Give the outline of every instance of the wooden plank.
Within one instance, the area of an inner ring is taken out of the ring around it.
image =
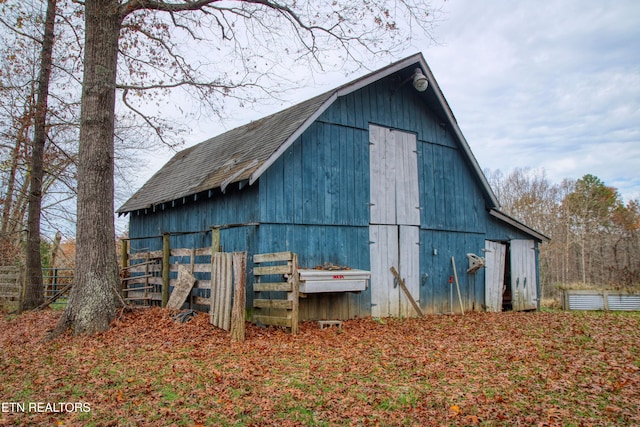
[[[219,324],[218,314],[221,296],[220,287],[219,283],[223,274],[221,270],[223,268],[222,257],[217,251],[212,257],[211,286],[210,318],[210,323],[216,326],[220,325]]]
[[[211,302],[210,307],[210,322],[217,327],[226,330],[230,330],[231,306],[231,292],[233,284],[232,279],[232,269],[233,259],[231,253],[226,253],[218,252],[214,254],[214,262],[212,265]]]
[[[291,327],[292,319],[283,317],[267,316],[258,315],[254,315],[254,322],[259,323],[266,325],[278,326],[283,327]]]
[[[405,294],[418,314],[422,317],[424,317],[424,314],[416,302],[407,288],[404,282],[397,271],[393,265],[390,270],[397,280],[398,284]]]
[[[143,263],[143,264],[131,266],[128,269],[130,274],[131,273],[144,273],[155,272],[159,273],[161,270],[161,265],[159,264],[153,263],[149,264]]]
[[[153,293],[137,292],[130,291],[127,298],[138,299],[142,299],[149,298],[150,300],[157,301],[161,301],[162,297],[162,294],[158,292]]]
[[[155,261],[147,261],[145,262],[144,262],[127,266],[126,266],[121,269],[129,270],[138,267],[142,267],[146,265],[153,264],[157,264],[157,262]]]
[[[419,227],[411,226],[399,225],[399,265],[401,269],[401,274],[408,291],[414,298],[418,302],[420,294],[420,264]],[[399,315],[405,317],[411,317],[414,315],[413,310],[409,302],[402,298],[399,305]]]
[[[163,254],[163,250],[157,250],[159,251],[142,252],[131,254],[129,256],[130,261],[133,260],[139,260],[143,259],[147,260],[147,255],[149,259],[157,259],[162,258]]]
[[[254,256],[254,263],[272,262],[281,261],[288,261],[292,260],[293,254],[292,252],[280,252],[276,253],[256,254]]]
[[[420,214],[418,180],[418,169],[416,139],[416,134],[397,131],[391,132],[395,139],[394,144],[396,152],[396,169],[398,173],[396,176],[396,190],[397,194],[396,205],[397,224],[410,225],[420,225]],[[403,266],[403,275],[405,270]]]
[[[161,306],[165,307],[168,302],[169,298],[170,276],[170,234],[164,233],[162,237],[163,239],[162,264],[162,302]]]
[[[462,315],[464,315],[464,308],[461,296],[456,266],[454,256],[452,256],[451,259],[454,276],[457,292],[459,302]]]
[[[227,267],[226,268],[226,275],[224,283],[224,297],[221,317],[223,321],[223,325],[222,328],[227,331],[230,331],[231,323],[232,299],[233,275],[233,255],[230,253],[225,254]]]
[[[291,333],[296,336],[298,332],[299,310],[299,276],[297,268],[298,262],[297,256],[298,255],[294,254],[290,265],[292,269],[292,273],[289,278],[289,281],[292,285],[292,291],[287,294],[288,303],[289,301],[292,305],[289,315],[291,319]]]
[[[254,308],[266,308],[281,309],[285,309],[289,310],[292,309],[293,305],[292,301],[288,300],[282,300],[260,299],[254,299],[254,305],[253,303]]]
[[[194,289],[211,289],[211,281],[209,280],[198,280],[194,286]]]
[[[195,256],[211,256],[212,252],[212,248],[211,247],[208,247],[204,248],[199,248],[195,250]]]
[[[127,288],[123,289],[123,292],[137,291],[141,291],[145,290],[152,289],[155,287],[153,286],[145,286],[143,287],[139,287]]]
[[[178,249],[171,249],[169,254],[173,257],[191,257],[192,253],[192,249],[180,248],[176,248]]]
[[[246,266],[247,252],[234,252],[233,257],[234,287],[234,294],[232,311],[231,330],[231,342],[245,342],[245,323],[246,289]]]
[[[188,270],[186,266],[182,265],[179,268],[178,279],[177,283],[172,292],[167,303],[167,308],[180,309],[185,302],[191,291],[195,283],[196,279]]]
[[[292,285],[288,282],[273,282],[271,283],[254,283],[253,290],[254,288],[254,292],[290,292],[292,289]]]
[[[512,302],[514,311],[533,310],[537,309],[538,300],[537,293],[537,280],[534,244],[533,240],[525,240],[515,239],[510,241],[511,277],[511,285],[513,297]]]
[[[291,274],[291,265],[275,265],[277,266],[254,267],[253,272],[254,275],[278,275]]]
[[[142,276],[135,276],[125,277],[120,280],[125,281],[126,281],[142,279],[153,277],[153,275],[144,275]]]
[[[504,271],[506,256],[506,245],[496,242],[485,240],[485,257],[486,261],[485,276],[485,309],[489,312],[502,312],[504,281]]]
[[[211,268],[211,267],[210,263],[203,264],[195,263],[193,265],[193,273],[209,273]],[[183,265],[187,265],[183,263],[173,263],[171,264],[170,265],[170,271],[173,272],[178,272],[180,266]]]

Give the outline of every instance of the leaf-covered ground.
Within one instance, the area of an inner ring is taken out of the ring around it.
[[[254,425],[258,426],[339,425],[457,425],[532,425],[537,426],[640,425],[640,313],[573,313],[557,312],[478,314],[459,316],[430,316],[423,319],[364,319],[345,322],[341,331],[336,328],[320,330],[316,323],[304,323],[298,336],[291,336],[282,331],[248,326],[246,343],[230,345],[229,335],[209,325],[205,313],[185,325],[174,322],[167,311],[155,308],[126,313],[109,332],[93,337],[63,336],[53,341],[45,340],[46,330],[53,328],[60,312],[48,311],[17,316],[0,315],[0,403],[4,403],[0,425],[186,425]],[[86,404],[71,412],[56,412],[69,405],[51,405],[58,402]],[[15,403],[25,405],[24,413]]]

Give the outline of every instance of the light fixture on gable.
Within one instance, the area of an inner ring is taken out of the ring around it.
[[[413,85],[415,89],[419,92],[423,92],[427,89],[428,85],[428,81],[426,76],[425,76],[420,68],[416,68],[414,72],[413,79]]]

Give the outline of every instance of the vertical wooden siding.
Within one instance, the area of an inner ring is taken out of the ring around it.
[[[453,137],[452,131],[419,99],[410,84],[396,90],[397,82],[390,78],[371,85],[337,100],[291,147],[260,179],[260,216],[263,223],[288,224],[283,228],[260,226],[261,251],[290,250],[299,253],[302,264],[313,265],[327,261],[359,268],[370,269],[368,258],[368,235],[366,227],[369,221],[369,125],[374,124],[416,133],[420,197],[420,302],[425,311],[434,313],[450,311],[448,277],[453,274],[450,257],[455,255],[465,309],[479,308],[484,300],[484,271],[468,276],[466,254],[471,252],[482,255],[487,217],[485,200],[479,183],[472,173]],[[354,298],[336,296],[331,300],[319,300],[320,308],[314,309],[321,319],[327,311],[352,314],[349,303]],[[361,310],[369,310],[370,294],[357,296]],[[341,227],[312,227],[319,224],[354,227],[357,231],[347,232]],[[286,241],[286,247],[268,247],[279,239]],[[437,256],[432,255],[434,247],[439,251]],[[344,240],[345,233],[354,237]]]
[[[257,222],[258,218],[257,198],[258,192],[257,185],[237,190],[229,189],[224,195],[217,190],[210,198],[207,192],[198,194],[194,201],[194,196],[172,203],[168,203],[141,211],[130,213],[129,228],[130,237],[158,236],[166,232],[190,232],[208,230],[212,225],[247,223]],[[187,234],[180,236],[172,236],[171,243],[173,247],[207,247],[211,245],[210,236],[202,234]],[[132,240],[131,245],[131,252],[147,250],[159,250],[163,247],[157,238]],[[242,251],[247,249],[240,248],[232,241],[226,240],[235,250]]]
[[[488,216],[484,191],[461,152],[451,130],[417,95],[412,86],[407,84],[399,88],[400,81],[391,76],[338,99],[260,178],[255,185],[209,198],[206,193],[183,204],[131,214],[129,236],[155,236],[163,232],[203,230],[214,224],[246,222],[260,222],[260,226],[242,230],[223,230],[222,239],[225,250],[246,250],[252,253],[290,250],[299,254],[301,266],[311,266],[327,262],[369,270],[369,125],[374,124],[416,133],[420,198],[420,301],[423,311],[436,313],[449,311],[449,276],[453,274],[449,257],[455,256],[465,310],[484,303],[484,269],[467,275],[466,253],[481,254],[485,239],[502,240],[527,237],[520,231]],[[301,317],[306,318],[346,318],[370,314],[370,292],[366,291],[360,294],[353,294],[309,297],[301,307]],[[181,247],[208,246],[207,235],[172,236]],[[159,239],[132,241],[132,248],[159,249]],[[248,283],[248,295],[252,295],[252,283]],[[253,305],[249,297],[246,306]]]

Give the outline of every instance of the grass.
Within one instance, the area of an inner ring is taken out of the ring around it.
[[[153,309],[128,313],[107,332],[93,337],[64,336],[54,341],[44,340],[46,329],[54,327],[60,313],[52,310],[15,316],[0,316],[0,402],[88,402],[91,412],[47,413],[0,413],[0,425],[185,425],[259,426],[422,425],[563,425],[640,425],[640,313],[590,313],[549,311],[530,313],[473,313],[463,316],[428,316],[423,319],[363,319],[344,322],[342,331],[334,328],[320,331],[315,323],[304,323],[297,337],[276,329],[261,329],[248,324],[246,343],[230,345],[228,334],[209,325],[205,314],[186,324],[174,323],[165,310]]]

